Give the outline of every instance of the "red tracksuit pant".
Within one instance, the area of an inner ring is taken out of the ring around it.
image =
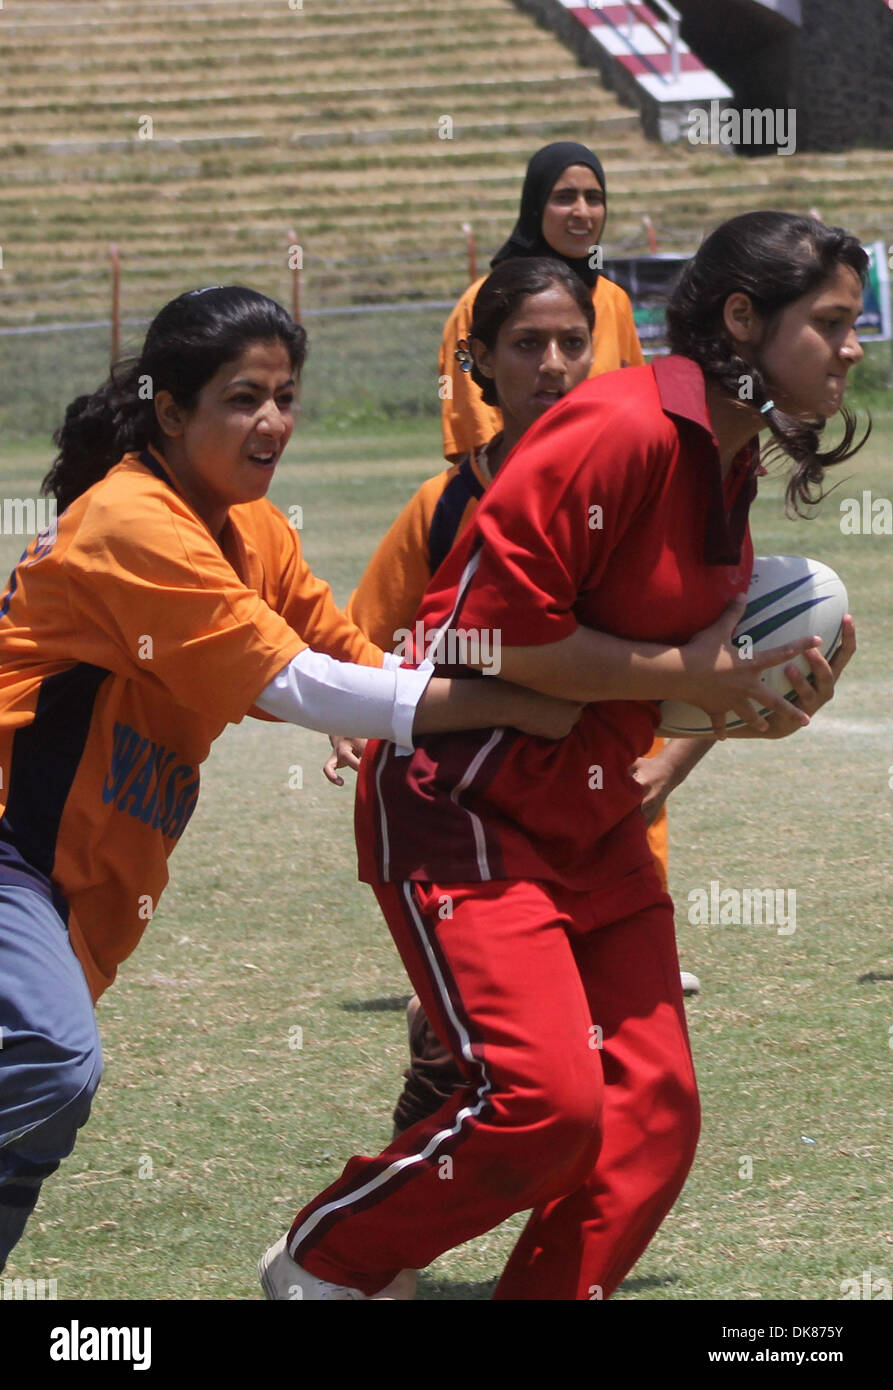
[[[608,1297],[641,1254],[681,1190],[694,1155],[699,1125],[698,1100],[683,1008],[671,902],[649,867],[655,890],[634,916],[603,921],[603,899],[536,880],[449,885],[404,883],[378,885],[375,890],[414,987],[438,1035],[450,1045],[469,1081],[434,1114],[405,1131],[380,1156],[352,1158],[340,1178],[299,1213],[291,1229],[288,1247],[293,1259],[319,1277],[372,1294],[404,1268],[424,1268],[440,1253],[492,1228],[514,1212],[534,1208],[495,1292],[497,1300],[583,1300]]]

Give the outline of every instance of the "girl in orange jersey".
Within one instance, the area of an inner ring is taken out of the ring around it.
[[[644,360],[636,332],[630,300],[625,292],[600,272],[600,242],[606,219],[606,180],[600,160],[584,145],[563,140],[540,149],[530,160],[523,185],[519,217],[512,234],[491,261],[493,268],[511,258],[538,256],[560,259],[579,278],[592,298],[595,314],[592,341],[593,352],[588,375],[593,376],[624,366],[642,365]],[[451,461],[487,444],[499,431],[503,422],[497,405],[457,363],[455,353],[458,341],[469,339],[474,302],[485,276],[468,286],[446,322],[439,357],[439,372],[444,393],[442,411],[444,456]]]
[[[44,1179],[71,1150],[100,1078],[101,1051],[91,1004],[113,980],[119,963],[133,951],[167,881],[166,861],[186,826],[199,794],[199,767],[222,728],[252,712],[326,731],[345,728],[409,745],[421,731],[510,722],[552,738],[569,730],[580,708],[495,682],[444,682],[376,648],[335,605],[328,587],[308,570],[296,532],[264,496],[292,430],[292,400],[305,353],[305,334],[279,305],[250,289],[218,287],[179,296],[155,318],[138,361],[118,368],[97,392],[74,400],[55,439],[61,450],[43,486],[59,503],[59,522],[28,545],[0,602],[0,1268],[21,1234]]]

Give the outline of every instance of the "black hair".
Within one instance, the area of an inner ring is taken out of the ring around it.
[[[512,316],[527,297],[541,293],[555,285],[563,287],[578,306],[588,325],[590,336],[595,328],[595,312],[591,292],[579,277],[562,261],[544,257],[527,257],[500,262],[481,286],[474,301],[469,339],[479,339],[489,349],[494,349],[501,326]],[[484,402],[489,406],[499,407],[494,380],[483,375],[473,360],[471,371],[472,379],[481,391]]]
[[[164,306],[149,327],[140,355],[114,364],[107,380],[93,393],[77,397],[66,409],[64,421],[52,438],[60,451],[42,483],[42,493],[55,495],[61,512],[112,468],[125,453],[161,444],[161,433],[155,416],[154,399],[159,391],[168,391],[181,409],[192,410],[202,388],[224,363],[236,360],[251,343],[279,341],[286,348],[293,371],[300,372],[306,356],[306,333],[279,303],[258,292],[238,285],[186,292]]]
[[[818,289],[839,265],[848,265],[865,285],[869,260],[858,240],[841,228],[829,227],[812,217],[773,211],[755,211],[730,219],[715,230],[684,269],[666,312],[670,350],[696,360],[706,375],[737,396],[743,377],[752,383],[752,404],[759,410],[772,400],[773,387],[757,360],[747,361],[739,353],[724,327],[723,310],[728,297],[737,292],[747,295],[771,335],[784,309],[802,296]],[[774,407],[765,413],[774,439],[768,456],[787,453],[796,465],[786,487],[787,511],[802,515],[800,504],[815,505],[825,494],[822,486],[824,470],[851,457],[868,440],[871,422],[859,444],[853,445],[858,423],[855,414],[843,407],[844,437],[834,449],[821,453],[819,447],[825,420],[801,420]]]

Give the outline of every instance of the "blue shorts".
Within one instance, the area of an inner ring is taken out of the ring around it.
[[[102,1056],[92,1003],[83,971],[70,945],[67,928],[50,901],[39,892],[17,885],[0,884],[0,1268],[21,1234],[45,1178],[73,1148],[78,1128],[86,1121],[101,1074]]]

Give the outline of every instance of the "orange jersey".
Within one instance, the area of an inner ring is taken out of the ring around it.
[[[454,461],[473,449],[480,449],[502,429],[502,417],[499,409],[485,405],[479,387],[472,381],[470,373],[463,372],[454,355],[458,341],[469,338],[474,301],[486,275],[470,285],[458,302],[446,322],[439,354],[439,371],[442,387],[449,388],[443,398],[442,417],[444,456]],[[593,334],[593,362],[589,373],[590,377],[622,367],[644,365],[644,358],[635,327],[631,302],[625,290],[600,274],[592,294],[596,317]]]
[[[134,950],[168,879],[166,860],[186,826],[199,794],[199,765],[227,723],[240,721],[266,686],[306,645],[342,660],[380,667],[382,655],[337,608],[327,585],[313,576],[302,556],[297,533],[266,499],[232,507],[219,544],[179,491],[159,456],[148,451],[126,457],[59,516],[57,534],[43,533],[28,546],[0,602],[0,881],[23,884],[50,896],[63,916],[95,999],[113,981],[118,964]]]
[[[433,574],[469,524],[479,500],[492,478],[487,463],[487,446],[423,483],[380,542],[347,606],[346,613],[381,649],[391,650],[404,639],[398,634],[411,632],[423,596]],[[667,815],[663,807],[648,829],[648,839],[664,888],[667,883]],[[647,756],[653,756],[664,747],[664,739],[657,735]]]
[[[490,479],[484,448],[475,458],[468,457],[423,483],[380,542],[346,608],[347,615],[380,648],[391,651],[401,642],[398,633],[411,627],[432,575],[467,525]]]

